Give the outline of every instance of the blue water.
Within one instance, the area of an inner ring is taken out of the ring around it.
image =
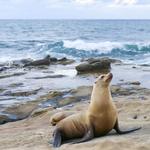
[[[78,59],[90,57],[109,56],[121,59],[127,62],[141,63],[145,63],[150,64],[150,20],[0,20],[0,62],[5,62],[25,58],[32,58],[34,59],[41,58],[48,54],[59,57],[65,56]]]

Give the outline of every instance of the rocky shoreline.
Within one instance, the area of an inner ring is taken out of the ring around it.
[[[15,61],[8,64],[0,64],[0,79],[1,83],[0,88],[0,132],[0,150],[7,149],[15,150],[26,149],[48,149],[52,146],[47,143],[50,139],[53,127],[50,126],[49,119],[52,114],[59,111],[79,111],[87,107],[92,89],[92,85],[96,77],[101,73],[112,71],[114,74],[114,81],[111,89],[113,97],[118,108],[119,114],[121,117],[121,122],[128,127],[133,124],[134,125],[138,124],[143,126],[143,129],[138,133],[133,133],[133,135],[128,135],[117,141],[111,141],[118,138],[114,135],[101,139],[96,139],[87,143],[90,148],[95,144],[95,149],[103,148],[104,143],[112,143],[113,145],[112,149],[116,148],[121,149],[121,143],[130,143],[128,139],[131,139],[136,144],[128,148],[135,149],[139,149],[143,146],[147,150],[148,150],[147,144],[150,144],[149,140],[144,141],[140,137],[135,140],[134,135],[142,134],[144,139],[148,137],[147,132],[150,131],[149,127],[150,123],[149,113],[150,113],[149,107],[150,95],[150,89],[149,77],[148,75],[150,71],[149,66],[138,66],[125,64],[119,60],[106,57],[102,58],[91,58],[80,62],[76,62],[73,60],[65,58],[55,58],[48,55],[44,58],[39,60],[31,60],[31,59]],[[87,144],[71,145],[70,144],[70,149],[84,149]],[[64,144],[60,149],[65,149],[68,144]],[[131,77],[132,72],[137,74],[136,78],[134,78],[134,73]],[[119,146],[118,145],[114,144],[119,142]],[[26,139],[30,137],[30,141]],[[109,145],[106,149],[110,149]],[[145,83],[146,87],[142,85]],[[142,143],[138,143],[139,140]],[[7,123],[12,122],[14,123]]]
[[[52,101],[53,101],[53,105],[56,105],[56,107],[61,107],[61,105],[63,105],[68,104],[70,100],[68,98],[68,102],[66,102],[60,101],[61,97],[66,95],[63,93],[68,93],[69,95],[69,90],[67,91],[62,92],[58,91],[59,94],[51,98],[49,98],[50,94],[48,93],[45,97],[47,96],[49,99],[44,100],[42,96],[45,92],[49,92],[48,90],[44,90],[42,86],[38,87],[35,86],[32,90],[32,85],[28,86],[28,90],[27,88],[24,84],[34,80],[39,84],[45,79],[45,83],[47,79],[53,80],[51,79],[65,78],[66,76],[67,75],[60,74],[56,74],[48,67],[54,66],[54,67],[59,65],[63,66],[72,64],[76,61],[70,59],[64,58],[60,58],[60,59],[47,55],[45,58],[37,60],[25,59],[14,61],[8,65],[9,64],[1,64],[0,80],[3,80],[9,83],[8,84],[5,88],[2,87],[0,91],[1,98],[0,102],[1,102],[0,106],[2,110],[0,112],[0,124],[6,123],[12,121],[23,119],[29,116],[36,107],[41,104],[41,105],[45,105],[47,104],[42,104],[45,100],[47,102],[44,102],[50,105]],[[104,59],[102,58],[103,59],[92,61],[94,61],[97,68],[94,68],[96,72],[98,67],[103,67],[106,69],[110,69],[110,63],[109,58]],[[22,82],[23,81],[17,82],[12,82],[14,81],[12,80],[17,81],[20,76],[20,80],[22,80],[26,79],[26,81]],[[15,101],[21,101],[22,98],[25,102],[19,103],[19,102],[15,104]],[[35,71],[37,73],[35,77],[34,75]],[[6,106],[11,102],[10,106]],[[89,68],[90,70],[90,67],[86,67],[87,69]],[[57,99],[57,100],[51,100],[53,99]],[[63,104],[58,104],[60,103],[65,103]],[[96,64],[97,62],[99,65]],[[38,75],[41,74],[40,76]],[[24,90],[19,90],[22,89]]]
[[[62,145],[59,149],[63,150],[67,148],[68,149],[73,150],[77,149],[82,150],[86,149],[88,150],[93,149],[98,150],[104,148],[107,150],[114,150],[116,149],[121,150],[130,149],[135,150],[139,150],[143,149],[145,150],[149,150],[150,138],[149,140],[150,128],[150,117],[149,119],[150,110],[149,95],[147,95],[145,100],[142,100],[136,97],[137,93],[134,95],[124,95],[120,96],[114,95],[113,98],[118,110],[119,116],[119,120],[122,128],[131,128],[137,126],[142,126],[142,129],[136,132],[129,134],[120,136],[113,132],[104,137],[99,138],[95,138],[90,141],[85,143],[77,144],[72,145],[67,143]],[[71,111],[78,112],[83,110],[87,108],[89,100],[84,100],[86,101],[82,101],[56,109],[56,108],[49,107],[42,109],[38,109],[32,113],[29,117],[23,120],[15,122],[5,124],[0,126],[0,150],[20,150],[39,149],[46,150],[53,149],[51,144],[49,143],[52,139],[52,132],[54,127],[50,125],[50,116],[56,112],[65,111]]]

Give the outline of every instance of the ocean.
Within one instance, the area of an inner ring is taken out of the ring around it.
[[[58,103],[67,105],[71,103],[75,100],[85,100],[90,98],[82,96],[76,99],[76,95],[72,100],[72,92],[83,89],[82,93],[86,87],[88,88],[92,86],[99,74],[77,74],[75,67],[80,64],[82,59],[86,58],[95,57],[93,58],[106,56],[119,59],[124,62],[120,64],[111,64],[111,71],[114,75],[111,85],[117,85],[124,96],[124,90],[130,96],[142,100],[147,98],[139,92],[150,88],[150,82],[149,77],[150,73],[150,21],[146,20],[0,20],[0,124],[5,123],[10,121],[14,121],[26,118],[35,108],[36,103],[37,108],[54,107],[59,107]],[[41,66],[23,67],[18,63],[21,61],[13,61],[28,58],[34,59],[34,60],[43,58],[48,54],[54,57],[59,58],[66,57],[75,60],[75,62],[69,65],[53,64],[46,66]],[[56,97],[52,99],[49,93],[56,93]],[[134,97],[135,91],[140,94]],[[140,84],[140,86],[136,86],[133,84]],[[58,94],[57,93],[64,93],[64,95]]]
[[[30,58],[35,59],[42,58],[49,54],[52,56],[60,57],[65,56],[70,58],[79,59],[91,57],[95,57],[108,56],[120,59],[128,63],[143,64],[150,64],[150,20],[0,20],[0,62],[9,62],[14,60],[18,60],[24,58]]]

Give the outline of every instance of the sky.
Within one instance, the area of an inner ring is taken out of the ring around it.
[[[0,19],[150,19],[150,0],[0,0]]]

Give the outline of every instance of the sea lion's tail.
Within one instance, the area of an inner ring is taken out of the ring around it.
[[[114,128],[118,134],[125,134],[133,132],[137,130],[141,129],[141,127],[130,129],[125,131],[121,131],[119,127],[118,120],[117,120]]]
[[[53,147],[60,147],[62,142],[62,136],[60,131],[58,131],[60,130],[56,128],[53,134],[54,138],[53,145]]]

